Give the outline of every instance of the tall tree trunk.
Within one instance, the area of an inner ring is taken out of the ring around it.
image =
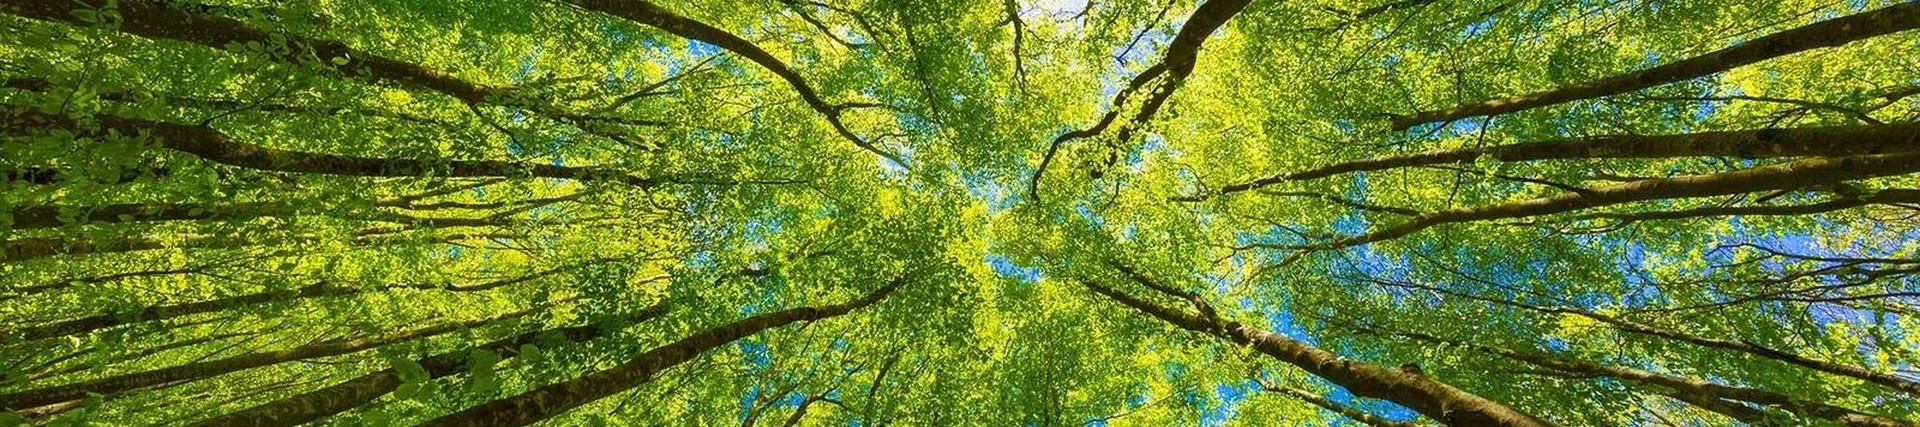
[[[87,333],[116,326],[135,323],[164,320],[238,307],[281,301],[290,301],[326,297],[347,296],[402,288],[459,292],[474,292],[488,290],[549,276],[583,266],[605,262],[611,259],[601,259],[537,272],[522,276],[470,284],[429,284],[423,283],[375,287],[340,287],[324,282],[304,287],[292,292],[265,292],[224,297],[206,301],[145,307],[133,313],[105,314],[0,332],[0,338],[17,336],[26,341]]]
[[[627,175],[620,171],[597,168],[560,166],[549,164],[483,160],[429,160],[398,158],[377,158],[292,151],[238,142],[225,133],[208,126],[179,124],[108,115],[94,116],[100,127],[85,126],[68,117],[41,113],[26,107],[0,104],[0,116],[5,118],[4,124],[17,129],[59,129],[90,137],[105,138],[116,132],[120,135],[149,135],[155,137],[162,147],[197,156],[206,160],[231,166],[267,171],[372,177],[538,177],[579,180],[608,179],[643,188],[658,185],[656,180]]]
[[[436,91],[470,104],[484,102],[503,93],[503,89],[470,83],[440,71],[354,49],[336,41],[316,39],[283,32],[270,32],[229,17],[170,7],[163,2],[147,0],[119,0],[114,2],[120,21],[117,30],[129,34],[149,38],[181,41],[219,49],[250,43],[272,47],[284,40],[287,49],[268,49],[263,52],[284,61],[332,69],[346,76],[361,76]],[[0,0],[0,12],[40,20],[87,26],[95,24],[82,19],[74,10],[102,10],[109,2],[104,0]]]
[[[277,400],[243,410],[196,422],[193,427],[244,426],[296,426],[353,409],[394,391],[401,383],[399,370],[390,368],[366,374],[332,386]],[[558,335],[571,342],[585,342],[603,335],[603,326],[586,325],[581,326],[523,333],[519,335],[494,341],[474,348],[497,352],[507,357],[517,356],[520,346],[536,342],[543,335]],[[430,378],[439,378],[459,373],[470,349],[430,356],[416,361],[428,374]],[[658,305],[627,319],[635,323],[645,322],[659,316],[665,311]]]
[[[1439,211],[1421,215],[1409,221],[1380,228],[1368,233],[1327,243],[1300,247],[1309,250],[1333,249],[1398,238],[1424,229],[1443,224],[1538,216],[1640,201],[1718,196],[1781,189],[1806,188],[1855,180],[1920,172],[1920,151],[1896,154],[1866,155],[1831,158],[1821,157],[1735,171],[1644,180],[1548,197]]]
[[[108,360],[98,362],[88,361],[57,369],[52,369],[55,365],[79,356],[90,354],[98,350],[94,348],[88,348],[41,363],[32,368],[25,369],[25,380],[32,381],[53,376],[84,371],[95,367],[132,361],[176,349],[190,347],[210,342],[249,335],[249,333],[223,333],[169,343],[162,345],[139,349],[135,352],[125,355],[115,356]],[[0,380],[0,385],[9,384],[4,380]]]
[[[519,395],[492,401],[423,423],[420,427],[461,426],[524,426],[550,418],[572,409],[650,381],[660,372],[694,358],[705,351],[769,329],[800,321],[815,321],[839,316],[881,300],[905,282],[905,278],[894,281],[857,300],[840,304],[815,307],[804,307],[757,315],[698,333],[667,345],[650,350],[621,365],[571,380],[541,387]]]
[[[47,185],[75,181],[96,181],[106,184],[124,184],[133,182],[144,176],[157,178],[166,176],[169,172],[166,168],[146,166],[132,166],[119,169],[118,173],[104,178],[100,177],[80,175],[81,171],[51,167],[20,167],[0,170],[0,183],[19,182],[40,185]]]
[[[1868,155],[1920,151],[1920,122],[1896,124],[1705,132],[1667,135],[1625,135],[1531,142],[1480,148],[1447,149],[1342,162],[1291,173],[1273,175],[1221,187],[1215,194],[1231,194],[1287,182],[1314,179],[1354,172],[1386,170],[1418,166],[1471,162],[1485,155],[1503,161],[1526,161],[1564,159],[1711,157],[1753,158]],[[1206,198],[1202,196],[1179,199],[1187,201]]]
[[[1920,397],[1920,383],[1907,380],[1889,373],[1877,372],[1860,367],[1815,359],[1791,352],[1774,349],[1746,340],[1733,340],[1695,335],[1584,309],[1546,306],[1475,295],[1413,283],[1396,283],[1395,285],[1429,290],[1463,298],[1524,309],[1541,313],[1557,315],[1574,315],[1594,320],[1624,332],[1673,340],[1703,347],[1735,351],[1831,374],[1849,377]]]
[[[131,313],[99,315],[0,332],[0,337],[16,337],[24,341],[83,334],[121,325],[153,321],[158,321],[246,306],[262,304],[277,301],[287,301],[323,297],[350,295],[369,291],[365,288],[349,288],[320,283],[303,287],[291,292],[265,292],[224,297],[205,301],[167,305],[147,306]]]
[[[747,40],[720,28],[674,13],[659,6],[643,0],[565,0],[565,2],[581,8],[619,17],[681,37],[710,44],[742,56],[766,69],[788,83],[801,97],[803,102],[822,115],[840,135],[862,149],[887,159],[903,167],[908,164],[901,158],[878,147],[854,134],[840,118],[845,110],[856,105],[830,103],[796,71],[769,52]]]
[[[191,237],[176,243],[138,236],[98,241],[83,239],[39,238],[24,238],[0,242],[0,263],[22,261],[49,257],[123,253],[162,249],[234,249],[265,245],[270,242],[236,235]],[[407,242],[404,233],[420,230],[416,228],[393,230],[372,229],[357,231],[353,244],[364,247]],[[457,233],[435,236],[420,241],[448,243],[472,239],[509,239],[523,237],[517,234],[503,233]],[[319,241],[321,236],[304,234],[290,238],[290,243]]]
[[[1415,372],[1378,366],[1345,358],[1302,342],[1217,317],[1197,295],[1160,284],[1124,268],[1136,282],[1163,292],[1175,292],[1201,309],[1201,315],[1192,315],[1159,306],[1092,281],[1083,282],[1093,292],[1184,329],[1220,337],[1242,345],[1248,345],[1262,353],[1343,387],[1356,396],[1382,399],[1396,403],[1450,426],[1463,427],[1498,426],[1523,427],[1545,427],[1558,425],[1499,403],[1473,394]]]
[[[54,228],[67,225],[210,220],[242,220],[255,218],[292,216],[301,213],[294,204],[281,202],[253,202],[233,204],[117,204],[94,206],[31,206],[11,210],[14,220],[13,229],[20,230]],[[383,211],[353,212],[342,209],[322,214],[341,219],[383,222],[437,228],[462,227],[495,227],[510,226],[507,216],[541,206],[537,204],[527,204],[514,209],[477,217],[458,218],[426,217]],[[568,198],[549,198],[537,201],[564,201]],[[70,216],[62,212],[76,212]]]
[[[1886,205],[1920,203],[1920,189],[1879,189],[1865,194],[1836,194],[1832,200],[1802,205],[1718,206],[1670,211],[1656,211],[1617,213],[1610,212],[1579,215],[1578,219],[1602,218],[1626,222],[1707,217],[1744,216],[1783,216],[1815,214],[1879,204]]]
[[[1160,62],[1144,70],[1133,78],[1126,87],[1115,94],[1107,112],[1091,127],[1064,133],[1056,137],[1045,152],[1030,179],[1028,194],[1031,199],[1039,200],[1039,183],[1061,146],[1070,141],[1098,136],[1114,123],[1130,98],[1143,90],[1151,90],[1131,121],[1119,129],[1117,141],[1127,142],[1135,128],[1154,117],[1159,109],[1178,87],[1194,70],[1199,51],[1204,41],[1250,4],[1251,0],[1210,0],[1198,6],[1169,43]],[[1108,168],[1118,157],[1110,156],[1107,163]],[[1156,81],[1162,82],[1149,89],[1148,85]]]
[[[1865,39],[1920,27],[1920,3],[1906,1],[1881,9],[1824,21],[1772,34],[1703,55],[1644,70],[1513,97],[1460,105],[1443,110],[1417,112],[1410,116],[1393,116],[1390,122],[1395,130],[1404,130],[1420,124],[1502,114],[1574,101],[1624,93],[1708,75],[1769,59],[1818,48],[1839,46]]]
[[[283,350],[253,353],[165,368],[124,374],[64,385],[0,394],[0,409],[22,410],[81,399],[93,394],[109,396],[140,389],[173,385],[258,367],[293,361],[347,354],[401,342],[429,337],[525,316],[546,308],[546,304],[514,312],[478,319],[447,323],[364,338],[326,341]]]
[[[1662,394],[1747,423],[1765,423],[1769,418],[1765,413],[1728,400],[1771,406],[1804,416],[1832,421],[1851,426],[1872,427],[1913,427],[1916,423],[1861,412],[1817,401],[1802,399],[1770,391],[1744,387],[1727,386],[1704,380],[1657,373],[1634,368],[1605,365],[1559,357],[1546,356],[1460,340],[1448,339],[1421,333],[1389,333],[1418,340],[1467,347],[1569,374],[1610,377],[1652,386]]]
[[[1374,427],[1417,427],[1415,423],[1393,421],[1349,406],[1337,403],[1319,394],[1300,388],[1267,384],[1263,382],[1259,385],[1266,391],[1279,393],[1314,405],[1366,425]]]

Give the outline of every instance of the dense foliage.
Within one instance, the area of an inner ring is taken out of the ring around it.
[[[781,425],[785,426],[1424,425],[1917,425],[1920,411],[1920,30],[1920,2],[1884,0],[1148,0],[672,0],[334,1],[298,0],[0,0],[0,412],[0,425]]]

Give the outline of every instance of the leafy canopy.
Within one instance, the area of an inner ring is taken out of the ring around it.
[[[494,1],[0,0],[0,425],[876,425],[1916,425],[1920,181],[1920,2],[1881,0],[1526,1],[606,0]]]

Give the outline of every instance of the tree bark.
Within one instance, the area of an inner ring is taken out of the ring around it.
[[[1334,249],[1399,238],[1437,225],[1545,215],[1633,202],[1728,195],[1770,190],[1813,187],[1846,181],[1920,172],[1920,151],[1896,154],[1864,155],[1832,158],[1822,157],[1735,171],[1636,181],[1579,192],[1571,192],[1548,197],[1433,212],[1421,215],[1407,222],[1381,228],[1368,233],[1322,244],[1299,246],[1292,249],[1319,250]]]
[[[54,228],[72,224],[138,222],[157,222],[190,220],[241,219],[282,214],[292,210],[289,204],[275,202],[256,202],[224,205],[170,204],[120,204],[97,206],[32,206],[13,209],[11,213],[13,220],[12,229],[19,230]],[[77,212],[67,220],[63,220],[63,211]]]
[[[277,33],[267,31],[232,18],[169,7],[163,2],[147,0],[117,0],[115,10],[121,19],[117,31],[142,37],[180,41],[219,49],[252,44],[266,47],[264,52],[286,62],[331,69],[345,76],[362,76],[372,80],[393,82],[404,86],[422,88],[445,94],[468,104],[480,103],[507,93],[506,89],[470,83],[434,69],[358,50],[336,41],[311,38],[285,32]],[[0,0],[0,12],[40,20],[83,26],[95,25],[74,14],[75,10],[105,10],[106,0]],[[278,48],[281,39],[285,44],[284,50]]]
[[[1778,157],[1841,156],[1898,153],[1920,151],[1920,121],[1897,124],[1727,131],[1645,136],[1626,135],[1531,142],[1490,147],[1438,150],[1337,163],[1297,172],[1273,175],[1221,187],[1215,194],[1231,194],[1287,182],[1314,179],[1355,172],[1386,170],[1418,166],[1471,162],[1485,156],[1508,162],[1567,159],[1710,157],[1769,158]],[[1177,199],[1181,201],[1204,200],[1202,196]]]
[[[896,280],[857,300],[840,304],[815,307],[804,307],[757,315],[698,333],[667,345],[650,350],[621,365],[568,381],[547,385],[522,394],[489,402],[423,423],[420,427],[457,426],[524,426],[550,418],[572,409],[650,381],[660,372],[696,357],[702,352],[775,327],[802,321],[815,321],[839,316],[870,305],[884,298],[903,284],[905,279]]]
[[[137,237],[99,241],[85,239],[25,238],[0,242],[0,263],[16,262],[48,257],[109,254],[164,249],[233,249],[264,245],[265,241],[235,235],[231,236],[205,236],[189,238],[177,243],[169,243],[155,238]],[[401,241],[388,235],[419,230],[415,229],[383,230],[357,231],[354,243],[360,246],[373,246]],[[471,239],[510,239],[522,236],[511,233],[456,233],[436,236],[430,242],[448,243]],[[320,236],[308,234],[293,237],[290,243],[320,241]]]
[[[1202,308],[1202,315],[1192,315],[1159,306],[1091,281],[1084,281],[1085,285],[1094,292],[1184,329],[1220,337],[1241,345],[1248,345],[1262,353],[1344,387],[1354,395],[1391,401],[1450,426],[1508,426],[1545,427],[1558,425],[1499,403],[1470,393],[1421,374],[1355,361],[1292,339],[1211,315],[1211,309]],[[1182,292],[1198,307],[1205,307],[1194,294]],[[1157,289],[1173,289],[1156,283],[1141,282]]]
[[[332,386],[277,400],[257,406],[190,424],[195,427],[240,426],[297,426],[361,406],[393,391],[402,383],[398,369],[391,368],[366,374]],[[494,341],[474,348],[497,352],[507,358],[516,357],[520,346],[535,343],[543,335],[554,334],[576,343],[588,341],[603,335],[603,326],[586,325],[573,327],[530,332]],[[459,373],[470,349],[430,356],[416,361],[432,378],[440,378]],[[637,324],[660,316],[665,311],[659,306],[655,306],[627,319]]]
[[[424,338],[528,315],[546,307],[542,305],[515,312],[479,319],[447,323],[421,328],[356,339],[333,340],[282,350],[247,354],[171,367],[124,374],[64,385],[0,394],[0,409],[22,410],[87,398],[91,394],[111,396],[129,391],[166,386],[208,378],[238,371],[293,361],[347,354],[405,341]]]
[[[862,149],[878,155],[904,167],[908,164],[897,155],[887,152],[855,135],[841,120],[842,113],[853,105],[830,103],[796,71],[772,54],[745,39],[724,30],[690,18],[676,14],[659,6],[643,0],[565,0],[565,2],[584,9],[619,17],[681,37],[710,44],[742,56],[766,69],[788,83],[809,107],[821,114],[840,135]]]
[[[9,182],[21,182],[38,185],[47,185],[75,181],[95,181],[105,184],[125,184],[134,182],[143,176],[159,178],[165,176],[169,173],[168,169],[157,167],[129,167],[120,169],[119,173],[104,180],[82,175],[79,171],[48,167],[21,167],[12,169],[0,170],[0,183]]]
[[[1358,409],[1337,403],[1323,396],[1303,389],[1293,387],[1272,385],[1261,383],[1261,388],[1267,391],[1279,393],[1314,405],[1366,425],[1374,427],[1416,427],[1417,425],[1413,423],[1395,421],[1362,411]]]
[[[1062,145],[1073,140],[1093,137],[1103,133],[1116,119],[1131,97],[1162,77],[1168,77],[1154,88],[1130,122],[1120,129],[1117,141],[1128,141],[1135,127],[1151,119],[1183,80],[1192,74],[1196,64],[1198,52],[1206,39],[1251,3],[1251,0],[1210,0],[1198,6],[1169,43],[1161,62],[1143,71],[1129,82],[1128,86],[1116,93],[1109,109],[1092,127],[1061,134],[1050,144],[1032,175],[1028,191],[1030,199],[1039,200],[1038,187],[1041,179]],[[1109,159],[1109,165],[1118,157],[1113,157]]]
[[[11,210],[14,230],[55,228],[69,225],[212,220],[243,220],[255,218],[292,216],[301,213],[295,204],[283,202],[251,202],[231,204],[116,204],[96,206],[31,206]],[[571,200],[571,196],[534,200],[510,210],[494,213],[481,217],[426,217],[383,211],[350,212],[343,209],[321,214],[340,219],[383,222],[407,225],[438,228],[461,227],[502,227],[512,225],[507,216],[550,203]],[[457,209],[482,209],[506,207],[506,202],[491,204],[473,204],[464,206],[457,204],[412,207],[408,210]],[[77,213],[70,216],[62,215],[69,211]]]
[[[1513,97],[1459,105],[1443,110],[1417,112],[1409,116],[1391,116],[1393,130],[1404,130],[1421,124],[1503,114],[1579,100],[1619,94],[1705,76],[1769,59],[1814,49],[1839,46],[1865,39],[1913,29],[1920,26],[1920,3],[1908,1],[1877,10],[1824,21],[1768,35],[1713,52],[1644,70]]]
[[[0,332],[0,338],[18,336],[27,341],[63,336],[83,334],[120,325],[163,320],[217,311],[235,307],[242,307],[281,301],[291,301],[314,298],[346,296],[397,289],[413,289],[458,292],[479,292],[550,276],[585,266],[609,262],[613,258],[603,258],[531,273],[526,275],[470,284],[413,284],[372,287],[339,287],[325,282],[307,286],[293,292],[266,292],[225,297],[206,301],[169,305],[149,306],[129,314],[107,314]]]
[[[1524,309],[1546,314],[1570,314],[1594,320],[1624,332],[1661,338],[1688,343],[1696,346],[1741,352],[1826,373],[1848,377],[1882,386],[1920,397],[1920,383],[1909,381],[1888,373],[1876,372],[1860,367],[1809,358],[1798,354],[1774,349],[1746,340],[1733,340],[1699,336],[1638,322],[1584,309],[1535,305],[1526,303],[1463,293],[1431,286],[1409,283],[1398,283],[1394,285],[1423,289],[1463,298]]]
[[[1807,400],[1760,389],[1722,385],[1709,381],[1657,373],[1633,368],[1598,364],[1579,360],[1535,354],[1470,342],[1448,339],[1421,333],[1393,333],[1391,334],[1423,341],[1463,346],[1569,374],[1610,377],[1653,386],[1662,394],[1747,423],[1763,423],[1769,418],[1765,413],[1728,400],[1732,400],[1776,407],[1805,416],[1829,420],[1852,426],[1873,427],[1912,427],[1916,423],[1861,412],[1816,401]]]
[[[90,137],[107,138],[115,131],[120,135],[146,135],[156,138],[162,147],[197,156],[206,160],[231,166],[267,171],[372,177],[416,177],[435,176],[456,178],[513,177],[536,177],[579,180],[607,179],[643,188],[660,184],[654,179],[631,176],[617,170],[484,160],[431,160],[396,158],[377,158],[292,151],[238,142],[222,132],[208,126],[179,124],[108,115],[95,116],[99,127],[85,126],[68,117],[43,114],[21,106],[0,105],[0,117],[6,117],[4,125],[18,129],[59,129]]]
[[[1629,222],[1637,221],[1736,216],[1785,216],[1815,214],[1872,205],[1920,203],[1920,189],[1880,189],[1867,194],[1851,195],[1838,195],[1833,200],[1801,205],[1705,207],[1685,210],[1617,213],[1601,213],[1579,216],[1580,219],[1606,219]]]
[[[0,332],[0,337],[15,337],[24,341],[83,334],[120,325],[163,320],[239,307],[262,304],[276,301],[350,295],[365,292],[370,289],[337,287],[326,283],[320,283],[301,288],[293,292],[266,292],[225,297],[205,301],[170,305],[148,306],[132,313],[122,314],[105,314]]]

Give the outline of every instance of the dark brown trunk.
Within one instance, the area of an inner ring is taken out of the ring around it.
[[[109,254],[164,249],[234,249],[263,245],[267,242],[239,236],[206,236],[192,238],[176,243],[169,243],[154,239],[137,237],[98,241],[84,239],[28,238],[0,242],[0,262],[15,262],[55,256],[71,256]],[[357,231],[353,245],[364,247],[410,242],[404,234],[421,230],[409,228],[405,229],[374,229]],[[418,241],[448,243],[471,239],[511,239],[521,237],[515,233],[460,233],[441,235]],[[321,237],[314,235],[301,235],[290,238],[289,243],[320,241]]]
[[[1421,124],[1503,114],[1579,100],[1614,95],[1705,76],[1769,59],[1814,49],[1839,46],[1865,39],[1920,27],[1920,3],[1903,2],[1881,9],[1824,21],[1772,34],[1703,55],[1644,70],[1519,96],[1461,105],[1443,110],[1418,112],[1410,116],[1394,116],[1390,122],[1395,130],[1404,130]]]
[[[566,2],[581,8],[619,17],[684,38],[705,42],[746,58],[771,72],[789,84],[809,107],[821,114],[840,135],[862,149],[883,157],[903,167],[908,164],[898,156],[880,149],[856,135],[841,121],[841,114],[851,105],[830,103],[796,71],[772,54],[745,39],[724,30],[690,18],[676,14],[657,5],[641,0],[566,0]]]
[[[1459,340],[1447,339],[1420,333],[1393,333],[1399,336],[1425,341],[1467,347],[1569,374],[1610,377],[1652,386],[1663,394],[1746,423],[1762,423],[1769,418],[1766,413],[1729,400],[1771,406],[1808,417],[1835,421],[1846,425],[1868,427],[1912,427],[1915,423],[1860,412],[1816,401],[1807,400],[1769,391],[1744,387],[1727,386],[1704,380],[1663,374],[1626,367],[1604,365],[1565,358],[1534,354]]]
[[[1450,426],[1464,427],[1501,426],[1547,427],[1555,424],[1497,402],[1467,392],[1419,373],[1384,367],[1348,359],[1295,340],[1235,322],[1222,320],[1190,293],[1179,292],[1202,309],[1203,315],[1197,316],[1165,308],[1088,280],[1085,284],[1094,292],[1184,329],[1217,336],[1242,345],[1248,345],[1262,353],[1343,387],[1356,396],[1382,399],[1396,403]],[[1173,288],[1155,283],[1141,283],[1167,292]]]
[[[394,391],[401,384],[400,373],[395,369],[390,368],[371,373],[328,387],[281,399],[243,410],[208,419],[192,424],[197,427],[236,426],[296,426],[353,409]],[[508,358],[517,356],[520,346],[535,343],[542,335],[556,335],[575,343],[592,340],[604,334],[601,326],[588,325],[553,330],[529,332],[475,347],[499,353]],[[429,378],[440,378],[460,373],[469,350],[432,355],[415,362],[428,373]],[[664,311],[657,306],[629,319],[634,323],[644,322],[660,315]]]
[[[1319,250],[1340,248],[1402,237],[1437,225],[1536,216],[1642,201],[1719,196],[1780,189],[1807,188],[1853,180],[1907,174],[1920,172],[1920,151],[1899,154],[1865,155],[1831,158],[1821,157],[1735,171],[1644,180],[1548,197],[1432,212],[1402,223],[1381,228],[1368,233],[1323,244],[1304,246],[1296,249]]]
[[[241,219],[273,215],[290,211],[290,206],[284,203],[260,202],[227,205],[163,204],[121,204],[97,206],[33,206],[14,209],[11,213],[14,219],[13,228],[19,230],[53,228],[71,224],[179,221],[188,220]],[[63,215],[63,211],[72,211],[73,215]]]
[[[1600,218],[1630,222],[1636,221],[1735,216],[1784,216],[1813,214],[1880,204],[1909,204],[1920,203],[1920,190],[1910,189],[1884,189],[1874,191],[1869,194],[1841,195],[1832,200],[1802,205],[1709,207],[1682,210],[1621,213],[1601,213],[1579,216],[1580,219]]]
[[[18,128],[61,129],[85,136],[100,138],[110,137],[110,131],[123,135],[149,135],[157,139],[162,147],[194,155],[206,160],[231,166],[268,171],[375,177],[419,177],[434,176],[458,178],[501,177],[537,177],[580,180],[608,179],[640,187],[651,187],[657,184],[655,180],[631,176],[615,170],[484,160],[428,160],[397,158],[377,158],[292,151],[244,143],[234,140],[224,133],[207,126],[178,124],[106,115],[95,116],[101,127],[85,127],[67,117],[43,114],[24,107],[0,105],[0,117],[6,117],[5,125]]]
[[[1557,315],[1574,315],[1594,320],[1624,332],[1667,339],[1704,347],[1740,352],[1827,373],[1854,378],[1866,382],[1880,385],[1912,395],[1920,396],[1920,384],[1900,378],[1892,374],[1872,371],[1864,368],[1821,360],[1771,348],[1746,340],[1732,340],[1695,335],[1583,309],[1537,305],[1477,295],[1413,283],[1391,283],[1396,286],[1416,288],[1442,293],[1461,298],[1520,308],[1541,313]]]
[[[109,396],[136,390],[172,385],[285,362],[347,354],[401,342],[424,338],[533,314],[545,306],[538,306],[520,311],[481,319],[448,323],[365,338],[327,341],[283,350],[247,354],[219,359],[139,372],[129,373],[64,385],[0,394],[0,409],[17,410],[57,404],[87,397],[94,394]]]
[[[159,178],[167,175],[169,171],[164,168],[152,167],[133,167],[123,168],[115,175],[108,177],[104,180],[100,180],[95,177],[82,175],[80,171],[48,167],[25,167],[0,171],[0,183],[11,182],[22,182],[39,185],[50,185],[78,180],[83,181],[91,180],[105,184],[125,184],[134,182],[143,176]]]
[[[1116,93],[1107,112],[1090,128],[1064,133],[1055,138],[1044,153],[1030,180],[1028,192],[1030,198],[1039,200],[1038,188],[1040,180],[1063,144],[1078,139],[1090,138],[1102,134],[1116,119],[1131,97],[1143,90],[1151,90],[1131,120],[1118,131],[1117,140],[1123,142],[1130,140],[1135,127],[1153,118],[1178,87],[1194,70],[1198,54],[1205,40],[1251,3],[1251,0],[1210,0],[1198,6],[1169,43],[1161,61],[1133,78],[1127,87]],[[1117,160],[1117,156],[1109,156],[1107,167]],[[1161,82],[1149,89],[1148,85],[1157,81]]]
[[[1319,394],[1295,387],[1277,386],[1262,384],[1262,388],[1267,391],[1283,394],[1341,415],[1349,419],[1374,427],[1416,427],[1417,424],[1394,421],[1347,406],[1335,402]]]
[[[94,284],[116,282],[136,278],[198,273],[211,267],[209,264],[191,267],[136,271],[86,277],[73,277],[61,278],[39,284],[7,288],[6,292],[13,293],[6,298],[14,298],[42,293],[67,288],[76,284]]]
[[[149,306],[130,313],[100,315],[0,332],[0,337],[21,339],[27,341],[87,333],[121,325],[151,321],[158,321],[246,306],[262,304],[277,301],[286,301],[322,297],[350,295],[365,292],[371,289],[337,287],[322,283],[304,287],[292,292],[268,292],[231,296],[198,302],[169,305]]]
[[[181,41],[219,49],[251,44],[266,47],[265,53],[284,61],[334,70],[345,76],[357,76],[440,92],[469,104],[484,102],[490,97],[502,94],[505,90],[463,81],[440,71],[354,49],[340,42],[305,37],[289,33],[273,33],[232,18],[169,7],[161,2],[145,0],[118,0],[116,10],[121,19],[117,30],[129,34],[149,38]],[[0,0],[0,12],[40,20],[87,26],[94,24],[78,18],[74,10],[98,10],[105,6],[107,0]],[[283,39],[285,50],[277,49]]]
[[[1569,159],[1709,157],[1759,158],[1868,155],[1920,151],[1920,122],[1897,124],[1708,132],[1685,134],[1640,136],[1612,136],[1532,142],[1481,148],[1448,149],[1343,162],[1297,172],[1269,176],[1221,187],[1215,194],[1229,194],[1292,181],[1308,180],[1355,172],[1387,170],[1410,167],[1471,162],[1483,156],[1505,161],[1525,161]],[[1201,200],[1203,196],[1179,199],[1183,201]]]
[[[696,357],[702,352],[765,330],[801,321],[815,321],[839,316],[879,301],[904,283],[904,279],[898,279],[859,299],[840,304],[816,307],[804,307],[757,315],[698,333],[667,345],[650,350],[621,365],[564,382],[547,385],[522,394],[489,402],[423,423],[420,427],[459,426],[524,426],[550,418],[574,408],[620,392],[652,380],[660,372]]]

